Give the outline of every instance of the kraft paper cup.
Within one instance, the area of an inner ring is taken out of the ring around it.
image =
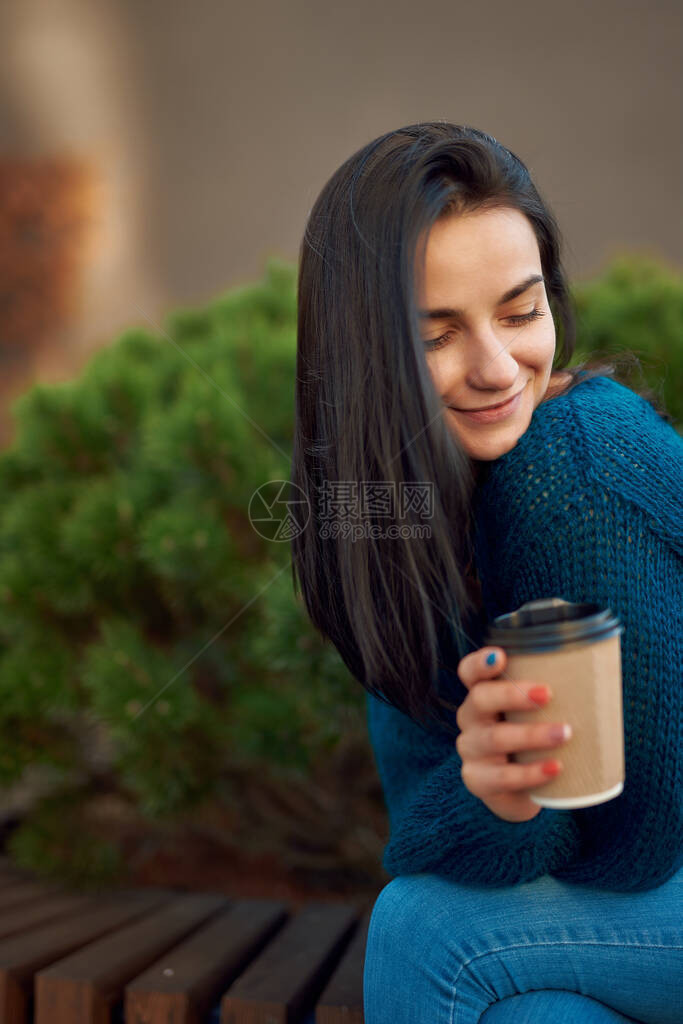
[[[621,634],[624,628],[608,607],[604,609],[595,604],[573,604],[557,597],[528,602],[515,611],[495,618],[487,633],[485,644],[502,647],[507,653],[506,680],[545,683],[552,688],[553,698],[540,709],[529,700],[530,710],[504,712],[504,720],[517,723],[568,722],[572,727],[572,737],[555,748],[510,753],[514,763],[526,764],[556,756],[562,761],[563,769],[557,777],[528,790],[529,797],[542,807],[567,809],[591,806],[611,800],[622,792],[625,778],[621,656]]]

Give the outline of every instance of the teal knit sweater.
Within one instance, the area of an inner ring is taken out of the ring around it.
[[[516,823],[501,820],[464,786],[455,740],[435,724],[426,729],[401,712],[366,693],[368,728],[390,821],[390,837],[381,862],[391,876],[430,871],[466,883],[500,887],[533,880],[547,873],[563,881],[617,891],[649,890],[667,880],[683,865],[683,439],[642,397],[609,377],[585,378],[571,390],[537,406],[528,429],[509,452],[488,464],[475,492],[475,556],[485,610],[467,623],[466,653],[484,645],[484,628],[495,617],[534,599],[557,595],[571,602],[594,602],[612,609],[625,628],[621,636],[625,754],[625,787],[619,797],[589,808],[562,810],[543,808],[531,821]],[[451,641],[440,650],[443,667],[437,681],[438,692],[458,706],[468,694],[456,673],[459,657]]]

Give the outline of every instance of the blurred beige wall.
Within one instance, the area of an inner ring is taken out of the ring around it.
[[[0,12],[0,148],[3,154],[86,153],[98,159],[103,173],[102,246],[86,275],[79,317],[59,343],[81,353],[104,342],[123,325],[158,322],[167,308],[184,303],[200,303],[230,286],[259,277],[269,253],[295,260],[307,213],[326,179],[347,156],[377,135],[407,123],[438,118],[467,123],[489,131],[523,158],[558,217],[567,241],[566,264],[572,279],[592,275],[618,249],[645,249],[676,265],[681,264],[681,6],[672,0],[615,0],[462,4],[440,0],[355,0],[342,4],[268,0],[244,5],[170,0],[5,0]]]

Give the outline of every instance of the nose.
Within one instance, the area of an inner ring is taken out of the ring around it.
[[[511,391],[519,377],[519,364],[506,346],[499,339],[489,334],[487,338],[481,338],[471,350],[471,360],[466,375],[467,382],[474,389],[492,390],[497,392],[506,393]]]

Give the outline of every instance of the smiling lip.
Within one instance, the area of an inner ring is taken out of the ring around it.
[[[486,411],[500,408],[504,405],[506,405],[514,400],[520,394],[522,389],[520,389],[520,392],[508,399],[500,403],[491,406],[474,409],[458,409],[455,407],[450,407],[462,412],[474,413]]]
[[[483,424],[492,423],[510,416],[517,408],[521,401],[520,397],[524,389],[523,387],[519,392],[510,399],[495,406],[484,409],[470,410],[461,410],[454,407],[450,407],[455,411],[468,417],[471,421],[478,422]]]

